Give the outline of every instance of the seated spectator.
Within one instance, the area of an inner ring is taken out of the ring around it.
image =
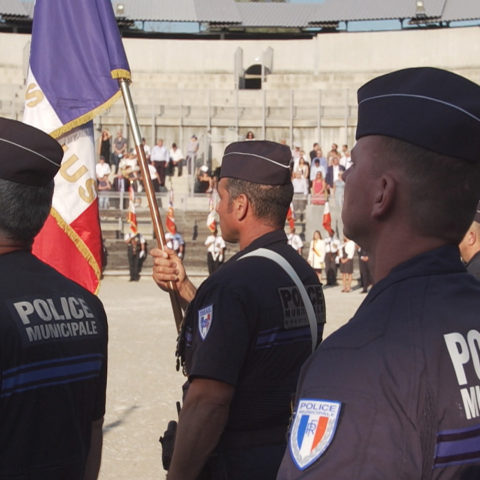
[[[99,180],[98,179],[98,183],[97,187],[99,194],[98,193],[99,201],[99,208],[102,209],[108,209],[110,206],[109,198],[108,195],[103,195],[103,192],[107,192],[111,191],[112,187],[111,183],[108,178],[107,176],[106,176]]]
[[[103,179],[105,177],[109,178],[107,177],[110,175],[111,171],[110,165],[107,163],[105,158],[103,155],[99,155],[99,160],[96,165],[96,174],[97,180]]]
[[[212,178],[209,174],[208,168],[205,164],[199,168],[197,173],[195,182],[194,187],[194,193],[208,193],[212,191]]]
[[[176,143],[172,143],[172,146],[170,150],[170,161],[172,166],[172,170],[171,174],[174,175],[174,170],[176,167],[177,171],[177,176],[182,176],[183,168],[184,157],[182,151],[177,147]]]

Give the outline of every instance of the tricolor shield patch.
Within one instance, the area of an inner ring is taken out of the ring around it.
[[[198,311],[198,327],[200,335],[203,341],[205,339],[208,333],[212,323],[213,317],[213,304]]]
[[[319,400],[311,399],[300,399],[290,435],[289,442],[290,453],[295,464],[300,470],[304,470],[319,458],[327,449],[334,437],[341,408],[341,403],[336,401]]]

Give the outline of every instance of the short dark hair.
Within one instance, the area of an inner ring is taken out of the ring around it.
[[[27,244],[31,244],[34,238],[40,230],[48,216],[50,210],[54,186],[53,180],[45,186],[34,186],[21,184],[8,181],[0,178],[0,205],[2,205],[0,216],[0,230],[10,239]]]
[[[284,226],[288,210],[293,197],[293,187],[291,183],[283,185],[268,185],[256,184],[243,180],[231,178],[227,178],[228,182],[225,188],[229,191],[230,203],[241,194],[246,195],[253,208],[253,212],[257,218],[265,220],[271,225],[282,229]]]
[[[398,139],[382,136],[384,146],[390,154],[384,157],[386,162],[392,166],[401,168],[408,179],[408,197],[410,216],[413,227],[424,235],[440,238],[451,244],[458,244],[462,239],[473,219],[477,203],[480,196],[480,162],[470,162],[460,159],[439,154]]]

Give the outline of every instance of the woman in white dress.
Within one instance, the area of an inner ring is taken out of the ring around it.
[[[313,238],[311,242],[310,241],[310,246],[308,258],[308,262],[316,272],[320,282],[323,268],[324,270],[325,260],[325,243],[321,236],[320,231],[316,230],[313,234]]]

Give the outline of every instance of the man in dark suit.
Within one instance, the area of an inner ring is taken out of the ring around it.
[[[334,184],[334,183],[338,178],[338,176],[339,172],[343,172],[345,171],[345,167],[339,164],[339,158],[335,156],[330,157],[332,160],[332,165],[328,166],[327,170],[326,179],[325,178],[327,185],[331,188],[333,188]]]

